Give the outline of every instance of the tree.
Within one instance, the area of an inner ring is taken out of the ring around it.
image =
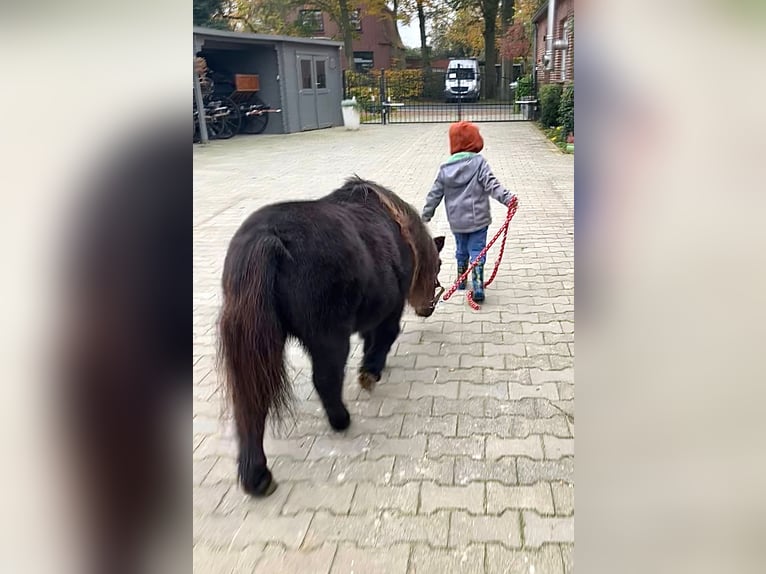
[[[500,40],[499,47],[501,56],[509,60],[514,60],[518,58],[525,58],[529,55],[530,41],[523,24],[519,23],[515,23],[509,27],[506,33]]]
[[[456,11],[469,10],[480,13],[482,25],[482,34],[484,49],[485,71],[485,97],[494,98],[496,93],[495,66],[497,59],[497,39],[498,19],[500,8],[500,0],[450,0]]]
[[[398,5],[399,10],[402,15],[402,20],[409,23],[413,17],[417,17],[419,25],[421,58],[425,68],[430,68],[431,53],[428,43],[427,24],[428,20],[432,22],[444,14],[449,10],[448,4],[443,0],[399,0]]]
[[[462,57],[480,57],[483,51],[482,20],[480,12],[474,7],[468,7],[456,11],[452,11],[432,20],[433,45],[436,52]]]
[[[193,0],[193,25],[216,28],[228,28],[228,23],[224,15],[225,5],[225,0]]]

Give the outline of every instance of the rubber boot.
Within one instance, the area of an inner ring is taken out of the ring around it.
[[[484,264],[478,264],[473,270],[473,295],[472,297],[475,302],[481,302],[485,300],[484,287]]]
[[[458,261],[457,272],[457,279],[459,279],[466,271],[468,267],[468,261]],[[458,290],[466,290],[466,279],[460,282],[458,286]]]

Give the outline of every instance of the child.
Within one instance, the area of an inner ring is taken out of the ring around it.
[[[429,222],[444,196],[448,221],[456,242],[456,254],[459,277],[467,270],[469,263],[475,259],[486,245],[487,231],[491,221],[489,196],[508,206],[518,198],[498,182],[485,159],[479,153],[483,148],[483,140],[477,127],[470,122],[462,121],[451,125],[449,131],[451,157],[441,166],[435,182],[427,197],[422,216],[423,222]],[[473,271],[473,299],[478,302],[484,301],[484,289],[483,270],[485,260],[483,256]],[[458,287],[465,290],[465,281]]]

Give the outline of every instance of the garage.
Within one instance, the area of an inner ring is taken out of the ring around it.
[[[342,98],[341,43],[329,40],[243,33],[195,27],[193,32],[195,57],[205,58],[214,86],[214,93],[236,103],[241,110],[244,118],[249,105],[255,102],[269,114],[267,124],[261,133],[284,134],[332,127],[342,125],[341,102]]]

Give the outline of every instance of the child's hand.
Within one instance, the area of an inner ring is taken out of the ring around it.
[[[507,205],[507,207],[511,208],[518,207],[518,198],[515,194],[509,201]]]

